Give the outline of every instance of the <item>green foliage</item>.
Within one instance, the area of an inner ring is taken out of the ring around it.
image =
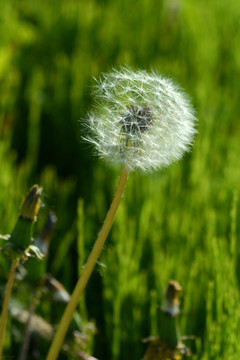
[[[197,352],[194,358],[204,360],[238,360],[240,355],[239,338],[240,317],[239,294],[239,204],[238,197],[240,180],[239,72],[240,66],[239,39],[239,22],[240,8],[237,0],[184,0],[141,0],[135,3],[128,0],[101,1],[65,0],[56,1],[3,0],[1,4],[0,29],[0,234],[11,233],[18,215],[18,205],[29,187],[36,182],[44,188],[43,199],[45,206],[40,211],[38,231],[49,209],[53,209],[59,219],[51,243],[47,269],[71,291],[91,249],[113,195],[120,169],[110,170],[104,163],[95,161],[87,146],[79,140],[84,130],[78,120],[85,116],[91,104],[89,87],[92,77],[118,66],[125,64],[138,68],[153,68],[177,79],[193,99],[199,120],[198,133],[192,152],[182,161],[163,171],[151,175],[131,174],[116,220],[95,272],[90,280],[85,297],[80,304],[82,319],[96,319],[97,330],[94,355],[100,359],[141,359],[145,349],[140,340],[150,335],[156,335],[159,328],[159,309],[164,290],[170,278],[178,281],[184,288],[183,311],[180,320],[181,334],[196,335],[199,340],[190,344]],[[38,312],[54,325],[58,321],[61,311],[49,311],[49,302],[43,301]],[[10,263],[0,257],[2,290],[5,283]],[[12,355],[14,343],[9,337],[6,343],[6,355]]]

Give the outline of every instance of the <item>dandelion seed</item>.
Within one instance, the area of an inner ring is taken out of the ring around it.
[[[108,74],[103,74],[102,78],[97,82],[95,94],[96,98],[95,110],[89,116],[87,125],[90,130],[87,140],[94,145],[100,156],[113,163],[119,162],[126,164],[129,170],[139,169],[144,170],[152,170],[162,168],[181,158],[185,151],[189,151],[195,132],[195,124],[196,120],[192,106],[186,95],[171,81],[153,72],[139,71],[135,72],[125,67],[119,71],[115,70]]]

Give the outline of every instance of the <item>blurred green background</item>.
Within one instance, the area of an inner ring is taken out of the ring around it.
[[[192,151],[181,161],[162,171],[152,174],[131,174],[114,226],[80,306],[80,313],[84,319],[94,320],[98,329],[91,352],[98,358],[106,360],[142,359],[146,346],[140,341],[144,337],[157,334],[159,325],[158,320],[162,296],[169,279],[176,279],[184,287],[183,308],[180,320],[181,334],[196,335],[199,340],[190,344],[197,360],[238,359],[240,355],[239,220],[240,144],[240,97],[240,5],[238,0],[84,0],[1,0],[0,29],[0,234],[10,233],[16,221],[20,202],[31,185],[38,182],[43,188],[43,203],[36,232],[43,222],[49,209],[56,211],[58,221],[51,245],[47,269],[71,292],[102,223],[118,180],[120,168],[112,169],[94,156],[91,148],[80,140],[84,132],[82,123],[92,104],[91,86],[95,77],[116,67],[127,65],[137,69],[153,69],[175,79],[191,97],[199,120],[198,131]],[[1,258],[1,283],[5,283],[9,264]],[[15,356],[10,336],[6,346],[6,355]],[[50,318],[48,306],[41,306],[42,317]]]

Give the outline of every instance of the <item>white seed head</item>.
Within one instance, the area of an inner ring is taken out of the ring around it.
[[[95,146],[99,155],[112,163],[125,163],[129,170],[139,169],[144,170],[152,170],[167,166],[174,161],[181,158],[184,152],[189,150],[195,131],[195,124],[196,120],[193,109],[186,95],[171,81],[154,72],[139,71],[135,72],[125,67],[119,71],[115,71],[103,75],[97,82],[95,93],[96,97],[95,110],[89,114],[87,125],[90,131],[86,139]]]

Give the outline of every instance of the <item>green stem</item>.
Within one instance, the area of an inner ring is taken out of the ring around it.
[[[159,334],[160,339],[165,342],[168,346],[172,347],[176,347],[179,341],[180,337],[177,325],[177,316],[171,316],[170,314],[166,313],[162,313],[161,316],[161,320]]]
[[[111,205],[97,239],[87,261],[81,276],[78,281],[73,292],[70,300],[66,308],[51,346],[46,360],[56,360],[58,356],[60,350],[65,336],[70,323],[74,312],[78,304],[80,298],[92,273],[93,270],[102,250],[106,239],[114,221],[115,216],[120,203],[124,189],[125,188],[128,176],[128,171],[124,165],[122,171],[121,176]]]
[[[35,308],[36,299],[35,298],[35,293],[34,293],[30,303],[28,317],[25,327],[23,342],[21,347],[20,354],[18,360],[23,360],[27,359],[27,355],[29,347],[31,336],[32,331],[31,326],[31,322],[34,314]]]
[[[9,273],[7,286],[4,299],[0,323],[0,360],[2,359],[3,347],[5,332],[7,322],[8,312],[8,308],[12,290],[14,278],[15,271],[18,264],[18,260],[13,260],[11,266],[10,272]]]

